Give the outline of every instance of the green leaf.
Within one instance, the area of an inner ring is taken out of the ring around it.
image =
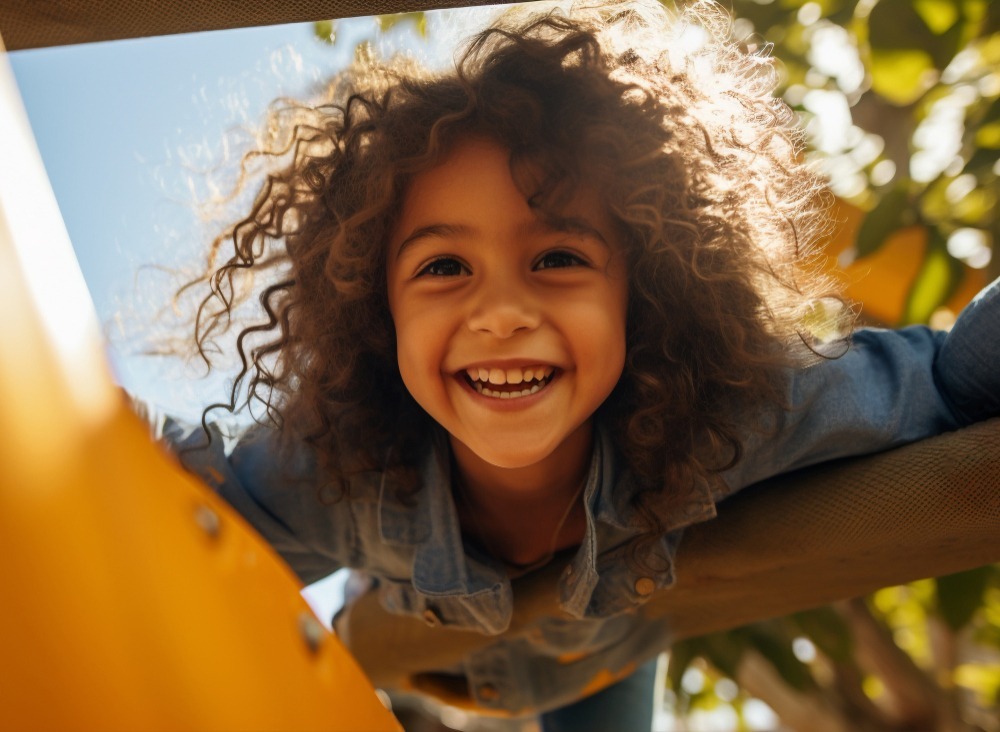
[[[313,28],[314,37],[322,42],[330,45],[334,45],[336,41],[336,21],[332,20],[314,21]]]
[[[920,214],[923,221],[936,224],[946,221],[950,221],[953,213],[953,205],[948,196],[948,185],[955,179],[947,176],[940,176],[930,183],[920,196],[919,200]]]
[[[937,308],[943,305],[956,290],[964,275],[964,266],[948,254],[944,237],[937,229],[932,229],[926,255],[909,293],[903,314],[902,325],[926,323]]]
[[[940,35],[952,28],[959,19],[960,15],[960,10],[957,4],[951,0],[913,0],[913,7],[924,23],[933,33]]]
[[[997,197],[997,188],[990,186],[982,186],[974,189],[953,205],[953,220],[962,225],[983,228],[989,227],[996,219]]]
[[[828,606],[798,613],[792,617],[802,631],[827,657],[836,662],[845,663],[849,662],[853,656],[853,638],[849,627],[845,621],[832,607]]]
[[[910,211],[908,193],[904,187],[897,187],[884,195],[875,208],[868,212],[859,229],[855,245],[858,257],[863,257],[878,251],[891,233],[907,223],[906,214]]]
[[[388,31],[397,25],[405,21],[413,21],[418,32],[422,37],[426,37],[427,30],[425,13],[420,11],[402,13],[378,15],[378,20],[379,26],[382,33]]]
[[[979,700],[980,705],[986,708],[996,708],[1000,701],[1000,664],[984,664],[980,662],[962,664],[956,668],[954,676],[956,684],[974,691]]]
[[[996,149],[1000,149],[1000,121],[983,125],[976,131],[975,138],[976,145],[981,148]]]
[[[912,50],[929,48],[934,42],[935,35],[915,7],[915,3],[910,0],[880,0],[874,7],[869,16],[869,40],[873,50]]]
[[[938,578],[935,582],[937,593],[937,608],[942,618],[952,630],[957,631],[966,626],[983,603],[985,591],[996,570],[993,566],[985,566],[971,570]]]
[[[1000,625],[996,624],[985,624],[976,628],[973,634],[973,639],[976,643],[994,648],[1000,650]]]
[[[897,105],[906,105],[915,101],[937,81],[939,71],[946,67],[960,49],[966,35],[975,32],[976,23],[968,21],[964,5],[956,0],[881,0],[873,8],[868,20],[872,86],[877,93]]]
[[[874,91],[887,100],[898,106],[905,106],[916,101],[936,80],[934,61],[928,53],[918,48],[893,50],[873,50],[871,54],[870,74]]]

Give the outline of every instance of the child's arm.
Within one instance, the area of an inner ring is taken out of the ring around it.
[[[1000,278],[981,291],[961,313],[955,325],[948,334],[939,354],[935,370],[941,381],[941,388],[949,397],[953,409],[961,424],[967,424],[1000,414]]]
[[[341,567],[353,538],[352,523],[346,501],[332,503],[319,501],[315,464],[306,450],[282,450],[276,430],[254,425],[231,434],[225,433],[215,424],[210,424],[211,444],[205,447],[207,439],[202,429],[160,414],[150,414],[147,407],[140,412],[153,427],[155,437],[168,444],[186,470],[198,476],[239,512],[242,516],[282,557],[306,585],[323,578]]]
[[[791,374],[787,394],[790,410],[769,409],[748,416],[747,425],[763,425],[761,430],[748,430],[744,460],[722,475],[730,491],[774,475],[831,459],[880,451],[1000,414],[1000,279],[991,284],[962,312],[951,332],[938,332],[919,325],[897,331],[869,329],[856,332],[850,351],[843,356]]]

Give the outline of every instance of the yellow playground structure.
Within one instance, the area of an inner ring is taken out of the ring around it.
[[[104,362],[96,319],[4,58],[0,79],[0,312],[0,505],[0,730],[275,730],[284,729],[388,732],[400,728],[351,657],[317,620],[299,594],[299,582],[274,553],[219,498],[187,476],[156,446],[113,382]]]

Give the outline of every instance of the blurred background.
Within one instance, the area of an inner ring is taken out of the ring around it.
[[[205,377],[199,364],[162,356],[163,337],[179,326],[170,300],[178,284],[202,267],[207,244],[222,225],[242,152],[251,145],[269,102],[277,96],[307,98],[357,53],[409,53],[436,67],[450,62],[455,44],[503,9],[480,8],[341,20],[12,52],[10,57],[47,169],[105,330],[111,359],[120,383],[150,402],[192,419],[226,387],[224,371]],[[837,200],[832,214],[840,225],[825,244],[829,267],[843,277],[865,324],[893,326],[924,322],[945,329],[975,292],[1000,274],[1000,257],[991,256],[1000,234],[1000,4],[983,0],[733,0],[735,38],[778,59],[783,97],[800,116],[810,139],[807,154],[826,175]],[[1000,730],[1000,570],[986,567],[954,576],[925,580],[794,616],[677,644],[668,658],[658,730]],[[416,706],[400,709],[410,730],[495,728],[450,709],[437,718]],[[322,619],[340,603],[339,576],[306,592]]]

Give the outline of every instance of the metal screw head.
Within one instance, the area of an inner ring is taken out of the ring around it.
[[[196,523],[210,538],[214,538],[218,537],[221,527],[221,521],[219,515],[211,508],[207,505],[203,504],[199,504],[195,509],[194,518]]]
[[[299,615],[299,629],[309,650],[314,653],[318,652],[326,636],[326,631],[322,624],[318,621],[312,613],[307,611],[302,611]]]

